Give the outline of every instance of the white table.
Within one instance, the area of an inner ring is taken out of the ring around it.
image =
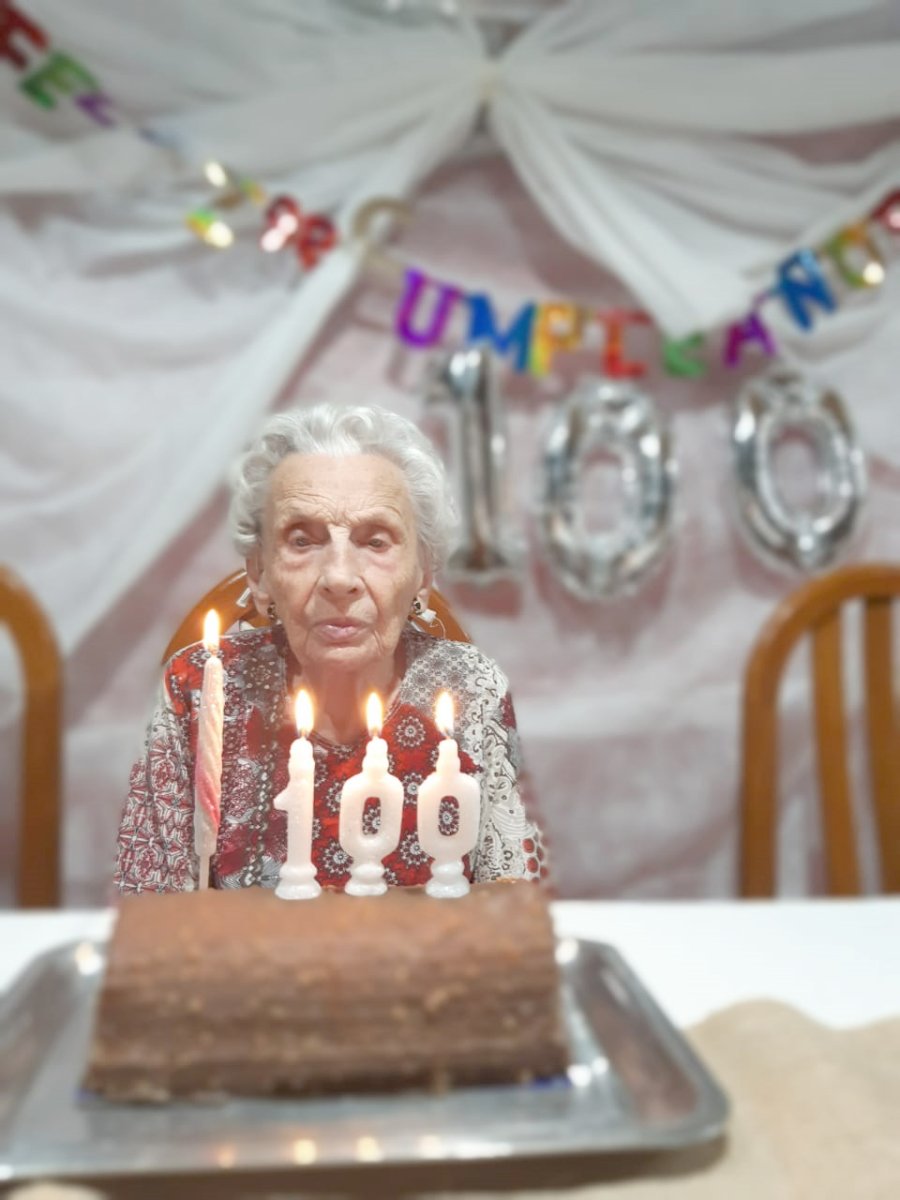
[[[686,1027],[731,1004],[750,999],[769,998],[790,1004],[814,1019],[835,1027],[850,1027],[900,1013],[900,898],[835,900],[628,903],[565,903],[556,907],[559,932],[608,942],[617,947],[675,1024]]]
[[[852,1026],[900,1013],[900,899],[879,899],[754,902],[557,902],[553,908],[559,934],[611,943],[619,950],[672,1020],[684,1028],[740,1000],[767,997],[789,1003],[813,1018],[836,1027]],[[0,912],[0,990],[7,988],[32,957],[58,944],[107,936],[112,920],[111,911]]]

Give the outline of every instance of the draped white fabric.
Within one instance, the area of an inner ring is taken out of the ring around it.
[[[589,303],[640,303],[673,336],[715,327],[744,312],[781,257],[859,216],[900,180],[896,119],[900,52],[897,6],[859,0],[806,0],[802,3],[564,3],[552,7],[491,60],[472,21],[392,17],[360,4],[271,0],[115,1],[22,0],[21,8],[100,79],[136,127],[99,129],[66,99],[43,111],[21,94],[13,65],[0,60],[0,185],[2,400],[0,559],[13,565],[38,595],[58,630],[69,668],[70,874],[87,895],[103,878],[127,760],[135,749],[158,653],[179,607],[232,565],[222,534],[200,545],[222,518],[220,485],[228,464],[262,414],[286,399],[366,393],[416,417],[422,360],[397,362],[389,333],[391,294],[361,280],[362,251],[350,239],[305,277],[288,255],[263,256],[251,235],[258,211],[235,212],[243,237],[221,254],[198,243],[183,225],[185,212],[208,198],[199,165],[213,157],[336,217],[346,235],[359,205],[370,196],[414,196],[437,167],[461,153],[480,114],[530,197],[518,231],[507,227],[517,204],[507,170],[498,164],[439,174],[457,202],[448,209],[432,181],[402,244],[419,263],[472,289],[486,288],[512,312],[528,296],[570,295]],[[560,771],[579,795],[577,819],[593,837],[622,836],[622,869],[580,863],[575,890],[729,887],[726,849],[710,873],[696,857],[676,882],[660,868],[660,849],[675,821],[661,806],[656,844],[639,848],[660,779],[644,776],[634,792],[634,818],[607,828],[589,813],[595,738],[611,739],[609,760],[623,763],[680,687],[678,642],[717,663],[711,676],[735,706],[737,679],[715,650],[760,617],[784,585],[763,584],[731,555],[727,519],[690,506],[716,503],[716,489],[699,480],[721,416],[708,404],[720,375],[694,389],[707,402],[691,408],[681,383],[651,377],[650,385],[674,394],[685,472],[696,468],[699,491],[685,486],[684,517],[716,595],[706,628],[688,632],[700,584],[656,590],[638,611],[657,628],[638,637],[627,620],[577,611],[534,576],[526,581],[514,629],[474,601],[470,624],[514,678],[535,777],[545,788]],[[896,370],[896,279],[826,320],[808,343],[783,330],[787,350],[850,391],[875,477],[872,512],[889,518],[900,489],[900,431],[887,394]],[[527,401],[513,413],[513,430],[526,471],[518,497],[525,513],[541,427]],[[722,834],[731,795],[694,811],[694,845]],[[708,696],[690,720],[710,737],[730,738]],[[592,646],[620,691],[615,706],[583,656]],[[570,709],[556,701],[545,673],[574,671]],[[14,759],[11,725],[15,681],[4,671],[5,758]],[[730,750],[697,786],[725,790],[734,765]],[[562,646],[551,662],[524,654],[538,633]],[[898,554],[888,523],[870,535],[868,552]],[[616,665],[629,646],[636,652],[627,676]],[[169,147],[141,138],[137,126],[150,126]],[[568,830],[557,840],[574,852],[578,838]]]

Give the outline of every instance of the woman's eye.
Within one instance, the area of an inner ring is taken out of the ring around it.
[[[384,548],[389,544],[385,537],[378,535],[369,538],[368,544],[371,548],[378,549]]]
[[[311,540],[308,535],[298,531],[293,531],[289,537],[289,544],[294,548],[305,548],[312,544]]]

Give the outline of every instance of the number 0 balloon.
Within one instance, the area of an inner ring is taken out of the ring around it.
[[[676,472],[670,433],[651,399],[629,382],[584,380],[561,407],[545,443],[543,489],[540,507],[540,534],[544,549],[562,585],[582,600],[608,599],[636,591],[663,556],[671,540]],[[618,528],[602,533],[591,533],[586,520],[582,491],[588,458],[603,453],[620,461],[624,514]]]
[[[782,568],[814,571],[831,565],[857,526],[866,491],[865,462],[844,403],[836,392],[819,386],[795,370],[777,367],[744,385],[734,402],[731,438],[736,479],[738,521],[752,548],[771,564]],[[818,501],[805,510],[786,504],[774,471],[774,455],[779,443],[794,432],[802,434],[817,455]]]

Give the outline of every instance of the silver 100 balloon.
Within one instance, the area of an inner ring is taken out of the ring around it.
[[[582,600],[606,600],[635,593],[662,562],[673,541],[676,464],[670,427],[651,399],[630,381],[584,378],[559,408],[545,437],[538,515],[539,542],[561,585]],[[793,570],[810,571],[830,566],[855,529],[865,493],[864,463],[845,406],[834,392],[821,390],[796,372],[777,366],[744,387],[734,403],[731,434],[738,522],[752,549],[768,563]],[[435,374],[427,398],[453,407],[454,450],[463,534],[447,568],[450,577],[486,583],[513,572],[520,557],[505,514],[508,454],[503,402],[495,386],[490,350],[472,347],[452,353]],[[819,499],[814,511],[786,504],[777,482],[774,456],[780,441],[799,431],[816,453]],[[594,532],[588,523],[583,493],[589,463],[601,455],[618,463],[622,498],[620,519],[614,528]]]

